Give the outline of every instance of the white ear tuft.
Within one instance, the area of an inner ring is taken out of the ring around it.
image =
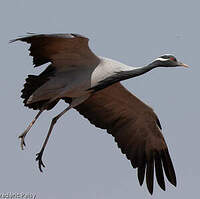
[[[154,60],[155,61],[162,61],[163,62],[169,60],[166,58],[162,58],[160,57]]]

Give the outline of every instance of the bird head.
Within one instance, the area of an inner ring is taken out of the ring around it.
[[[163,55],[154,60],[151,64],[152,65],[155,67],[183,67],[188,68],[189,66],[177,60],[175,56],[168,54],[164,54],[166,55]]]

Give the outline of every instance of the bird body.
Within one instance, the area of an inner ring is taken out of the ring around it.
[[[101,86],[101,84],[104,80],[108,79],[113,76],[117,73],[134,70],[135,68],[121,63],[117,61],[107,58],[99,57],[100,62],[97,66],[93,67],[83,67],[85,66],[61,68],[63,70],[55,71],[53,75],[49,77],[49,80],[36,90],[29,98],[27,102],[29,104],[39,101],[44,100],[48,100],[54,98],[61,98],[68,97],[72,98],[79,97],[93,93],[91,88],[95,88],[97,86]],[[108,80],[108,85],[113,83]]]
[[[161,132],[161,125],[159,119],[152,109],[132,94],[118,82],[141,75],[157,67],[174,67],[181,66],[186,67],[188,66],[180,62],[172,55],[165,55],[161,56],[148,65],[141,67],[131,67],[114,60],[108,58],[96,56],[88,47],[88,38],[77,34],[32,34],[12,41],[20,40],[31,44],[30,49],[30,55],[33,56],[33,65],[37,67],[46,63],[51,63],[40,75],[29,75],[25,82],[21,97],[24,99],[24,105],[28,107],[40,111],[27,128],[20,136],[22,150],[25,145],[24,139],[27,133],[43,111],[52,109],[59,100],[64,100],[70,105],[59,114],[53,118],[46,138],[41,150],[37,155],[38,166],[41,172],[44,165],[42,159],[43,153],[53,128],[58,119],[71,108],[75,109],[97,127],[104,129],[115,138],[115,140],[121,150],[131,162],[133,168],[138,168],[138,179],[141,186],[146,173],[146,182],[149,192],[153,194],[154,168],[157,181],[161,188],[165,191],[164,171],[167,178],[172,184],[176,186],[176,176],[166,143]]]
[[[40,87],[32,94],[28,100],[28,103],[32,103],[43,100],[47,100],[57,97],[55,98],[70,97],[79,97],[88,93],[90,92],[86,90],[91,87],[90,86],[91,82],[89,78],[91,75],[91,71],[87,70],[86,69],[82,67],[78,67],[78,68],[60,72],[55,72],[55,74],[54,75],[49,77],[49,80]]]

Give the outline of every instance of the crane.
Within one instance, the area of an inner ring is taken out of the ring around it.
[[[29,33],[29,35],[12,40],[10,42],[21,41],[30,44],[29,52],[33,59],[34,68],[47,63],[50,63],[43,72],[38,75],[28,75],[22,93],[23,102],[26,107],[39,111],[26,129],[19,137],[21,140],[21,148],[25,148],[25,137],[31,128],[43,111],[53,109],[60,99],[69,104],[62,112],[52,119],[47,136],[39,153],[36,154],[36,159],[40,172],[45,165],[42,160],[43,153],[54,126],[59,118],[64,115],[67,111],[73,108],[75,109],[97,127],[107,130],[114,138],[122,152],[132,164],[133,168],[137,168],[138,179],[141,186],[142,185],[146,174],[146,182],[149,192],[153,194],[154,178],[154,169],[158,184],[165,191],[165,180],[164,173],[170,183],[176,186],[176,177],[174,168],[170,156],[167,145],[161,132],[162,128],[159,120],[153,109],[144,103],[126,89],[120,82],[120,81],[139,76],[158,67],[187,67],[189,66],[177,60],[175,56],[168,54],[163,55],[157,58],[147,65],[140,67],[132,67],[108,58],[97,56],[91,51],[88,45],[89,39],[79,34],[37,34]]]

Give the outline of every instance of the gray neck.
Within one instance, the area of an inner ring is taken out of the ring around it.
[[[146,66],[140,67],[139,67],[129,71],[122,71],[116,74],[116,77],[117,75],[119,80],[120,78],[120,81],[131,78],[139,76],[145,73],[150,71],[151,70],[156,67],[154,64],[155,63],[152,63]]]
[[[118,72],[112,76],[109,77],[101,81],[100,81],[98,85],[94,87],[89,89],[89,90],[93,90],[95,92],[105,88],[111,85],[120,81],[135,77],[139,76],[151,70],[156,67],[154,64],[155,63],[152,63],[148,65],[147,66],[135,68],[132,70],[126,71],[122,71]]]

